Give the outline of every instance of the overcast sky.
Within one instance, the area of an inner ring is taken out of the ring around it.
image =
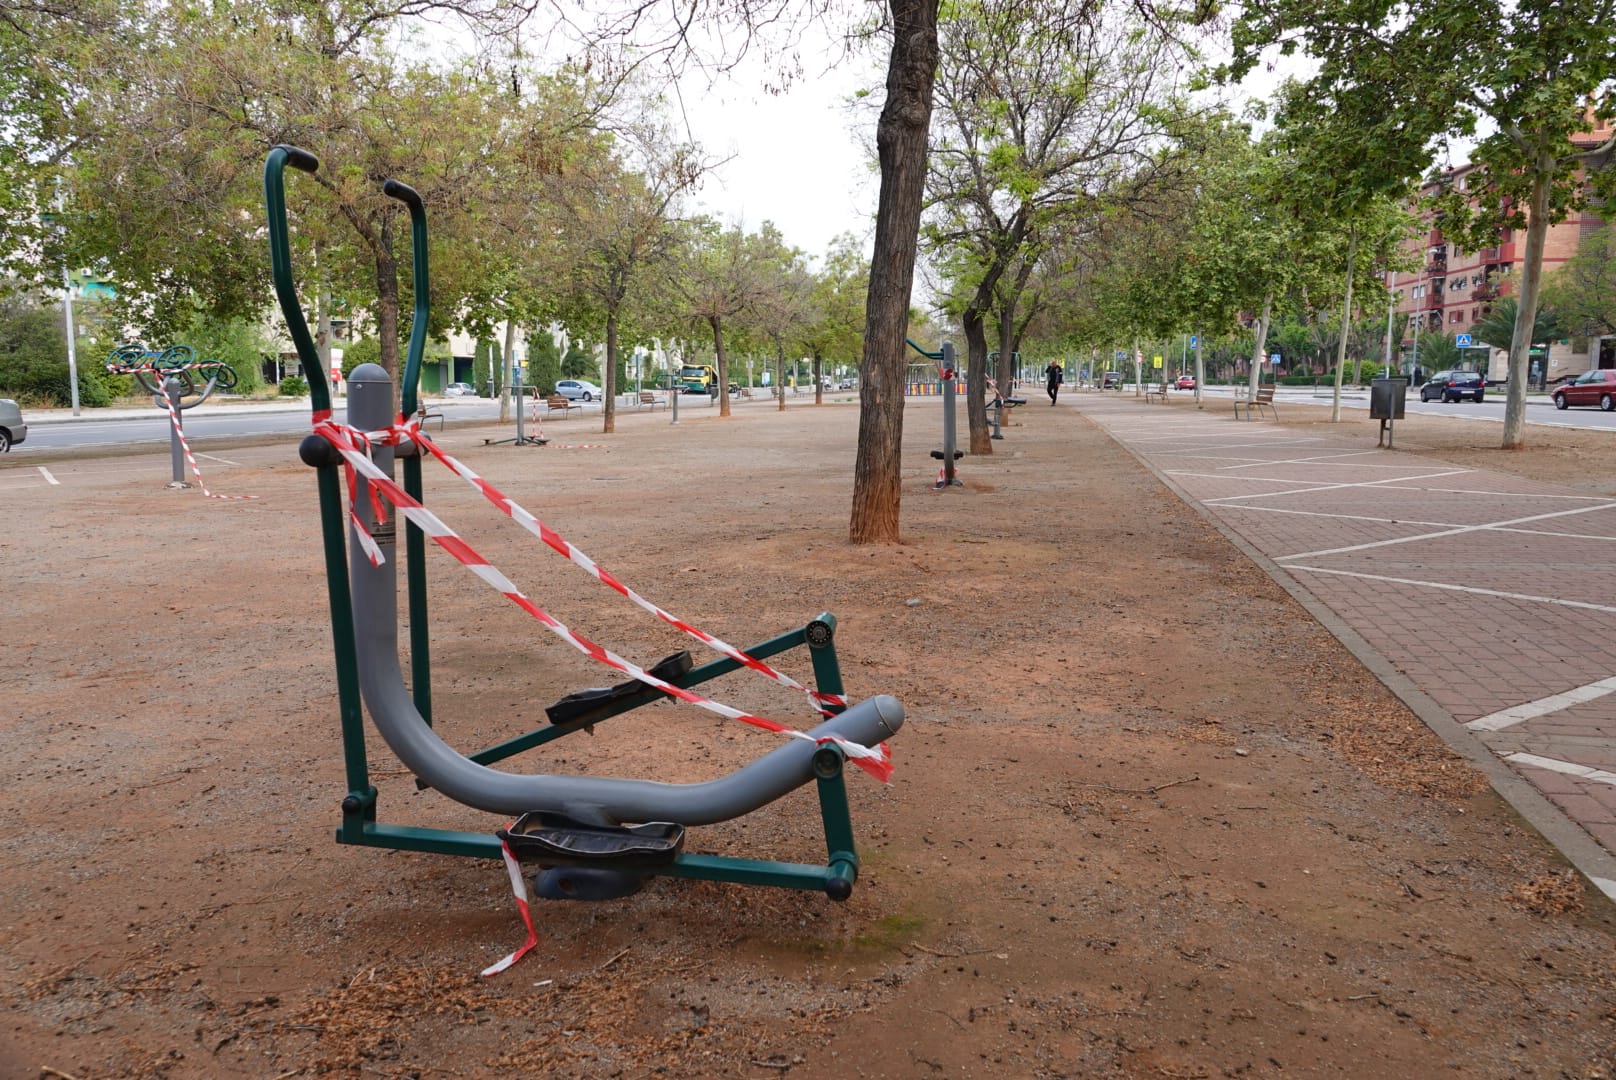
[[[767,74],[762,63],[748,62],[732,74],[711,82],[702,74],[687,75],[671,103],[676,123],[687,119],[690,133],[712,156],[728,159],[703,186],[697,200],[703,210],[727,223],[739,223],[753,232],[766,220],[775,223],[788,243],[818,259],[838,234],[849,231],[865,240],[872,232],[879,182],[858,127],[873,128],[873,112],[850,113],[848,105],[860,88],[879,87],[883,76],[855,58],[826,71],[827,57],[804,53],[805,75],[784,94],[772,96],[762,90]]]

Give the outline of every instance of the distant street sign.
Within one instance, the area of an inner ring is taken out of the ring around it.
[[[1192,348],[1198,348],[1198,335],[1192,335],[1189,339],[1189,346]]]
[[[1472,347],[1472,335],[1468,334],[1457,334],[1455,337],[1455,344],[1457,348],[1468,348]]]
[[[1276,365],[1281,364],[1281,354],[1277,352],[1269,354],[1269,360],[1271,364]]]
[[[1154,355],[1152,358],[1152,367],[1158,370],[1163,367],[1163,357],[1160,355]]]

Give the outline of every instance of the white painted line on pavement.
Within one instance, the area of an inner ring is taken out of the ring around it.
[[[1323,484],[1315,482],[1283,480],[1275,478],[1239,478],[1288,483],[1309,483],[1313,486],[1290,491],[1258,493],[1220,497],[1203,501],[1203,505],[1214,506],[1229,505],[1229,500],[1265,498],[1277,495],[1305,494],[1316,491],[1328,491],[1352,488],[1368,488],[1409,481],[1415,481],[1465,473],[1473,470],[1457,469],[1442,472],[1402,477],[1392,477],[1380,480]],[[1228,479],[1226,475],[1220,474],[1217,478]]]
[[[1616,900],[1616,881],[1598,877],[1590,876],[1589,880],[1606,895],[1613,900]]]
[[[1274,556],[1276,560],[1295,559],[1353,552],[1481,531],[1497,531],[1507,526],[1513,526],[1532,522],[1582,514],[1605,509],[1604,505],[1590,507],[1584,507],[1456,528],[1409,537],[1397,538],[1332,549],[1328,549]]]
[[[1538,717],[1560,711],[1571,706],[1616,692],[1616,676],[1563,692],[1521,704],[1469,721],[1465,725],[1468,729],[1480,731],[1498,731]]]
[[[1597,502],[1609,506],[1616,506],[1616,501],[1605,497],[1590,495],[1576,495],[1536,492],[1495,491],[1471,489],[1429,488],[1428,491],[1439,493],[1449,493],[1498,497],[1551,499],[1571,499],[1589,502]]]
[[[1458,523],[1430,521],[1405,518],[1394,519],[1367,515],[1345,514],[1277,507],[1224,503],[1219,505],[1220,509],[1247,511],[1254,513],[1263,513],[1350,520],[1377,523],[1414,526],[1432,528],[1452,528],[1459,527]],[[1501,529],[1498,531],[1518,531],[1525,532],[1530,530],[1517,530]]]
[[[1466,593],[1508,599],[1556,605],[1600,612],[1616,614],[1616,606],[1612,606],[1531,594],[1522,594],[1482,588],[1328,568],[1285,565],[1285,569],[1289,570],[1358,578],[1368,580]]]
[[[39,466],[38,470],[44,478],[50,485],[59,486],[60,483],[45,466]]]
[[[1513,764],[1527,766],[1574,776],[1580,779],[1612,785],[1616,785],[1616,773],[1605,771],[1571,763],[1522,753],[1505,755],[1504,760]]]
[[[228,465],[239,467],[239,463],[228,459],[200,452],[196,452],[195,456],[222,463]]]
[[[1377,453],[1376,451],[1344,451],[1336,453],[1313,455],[1309,457],[1273,459],[1265,463],[1272,465],[1303,464],[1310,464],[1322,461],[1334,462],[1342,458],[1364,456]],[[1406,467],[1401,463],[1374,466],[1376,467]],[[1355,467],[1370,467],[1354,463],[1349,463]],[[1230,468],[1244,468],[1250,466],[1233,466]]]

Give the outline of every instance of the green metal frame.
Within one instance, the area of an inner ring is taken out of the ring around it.
[[[370,782],[347,567],[346,517],[343,511],[339,462],[314,435],[304,445],[302,458],[316,469],[337,681],[339,717],[347,790],[335,839],[343,844],[495,859],[503,858],[497,835],[389,824],[378,820],[379,790]],[[829,743],[814,755],[814,771],[828,855],[825,866],[685,853],[666,866],[647,871],[648,876],[666,876],[825,891],[840,899],[856,879],[859,865],[846,792],[844,753]],[[292,276],[284,192],[284,170],[287,165],[312,174],[319,168],[315,156],[295,147],[275,146],[266,159],[264,184],[273,282],[288,329],[306,371],[321,372],[310,381],[311,408],[317,417],[332,407],[318,352],[303,315]],[[415,409],[429,310],[426,219],[420,196],[406,186],[389,180],[383,190],[409,207],[412,220],[415,309],[402,389],[402,413],[408,415]],[[430,722],[430,659],[424,536],[412,523],[407,530],[404,561],[411,627],[412,693],[419,712]],[[839,697],[845,693],[834,645],[835,616],[824,612],[809,623],[745,650],[759,660],[807,645],[818,692]],[[550,725],[496,744],[469,756],[482,765],[497,762],[593,725]],[[673,682],[688,688],[736,670],[743,665],[727,657],[696,667]],[[666,696],[648,686],[614,704],[603,717],[617,716]],[[424,503],[420,458],[404,456],[404,488]]]

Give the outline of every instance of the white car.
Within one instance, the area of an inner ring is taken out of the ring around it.
[[[590,402],[599,399],[601,395],[601,390],[597,385],[581,380],[564,379],[556,382],[556,393],[561,395],[571,400],[581,400],[585,402]]]
[[[475,396],[476,393],[471,384],[463,382],[455,382],[448,385],[444,391],[444,396],[450,396],[454,397],[463,396]]]

